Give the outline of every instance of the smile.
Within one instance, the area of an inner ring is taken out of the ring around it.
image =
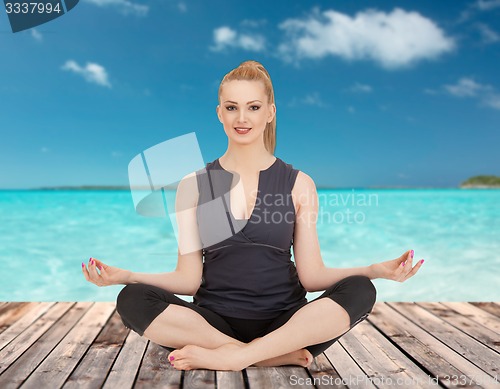
[[[235,131],[239,134],[244,134],[248,133],[251,129],[251,128],[235,127]]]

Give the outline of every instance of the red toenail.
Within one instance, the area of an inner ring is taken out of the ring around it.
[[[168,359],[170,359],[170,361],[174,360],[174,357],[172,356]]]

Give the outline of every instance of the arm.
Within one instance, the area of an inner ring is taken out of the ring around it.
[[[82,262],[82,269],[85,277],[88,281],[100,286],[105,286],[117,284],[143,283],[156,286],[176,294],[189,295],[194,295],[200,286],[203,265],[201,245],[199,237],[196,216],[196,209],[198,198],[198,192],[195,173],[193,173],[180,180],[176,196],[176,218],[179,229],[178,233],[179,241],[177,266],[174,271],[154,274],[134,272],[107,265],[95,258],[89,262],[88,272]],[[99,267],[100,274],[96,271]]]
[[[201,281],[203,265],[202,254],[202,246],[200,238],[196,216],[196,209],[198,201],[198,190],[196,177],[196,173],[191,173],[183,178],[179,183],[176,195],[176,217],[178,228],[178,259],[176,269],[172,272],[156,274],[134,273],[130,274],[130,279],[131,283],[138,282],[146,283],[160,287],[173,293],[187,295],[194,295],[199,288]]]
[[[326,267],[321,256],[316,227],[316,223],[318,215],[319,202],[315,184],[311,177],[301,171],[297,175],[295,184],[292,192],[292,196],[298,199],[298,208],[297,212],[293,243],[293,250],[297,271],[301,282],[305,289],[309,292],[325,290],[336,282],[351,275],[363,275],[367,276],[371,279],[375,278],[371,265],[367,266],[351,268],[334,268]]]
[[[353,275],[364,275],[371,279],[381,278],[403,282],[417,273],[425,260],[418,261],[412,268],[413,250],[408,250],[399,257],[394,259],[365,266],[350,268],[331,268],[324,265],[320,251],[316,227],[319,204],[316,188],[313,180],[303,172],[299,172],[291,195],[299,200],[295,227],[293,248],[295,261],[300,281],[308,292],[321,291],[326,289],[343,278]]]

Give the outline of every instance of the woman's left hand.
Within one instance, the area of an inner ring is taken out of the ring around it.
[[[370,265],[373,275],[371,278],[383,278],[403,282],[416,274],[422,265],[424,261],[422,258],[416,265],[412,267],[413,257],[413,250],[409,250],[404,253],[398,258],[391,260]]]

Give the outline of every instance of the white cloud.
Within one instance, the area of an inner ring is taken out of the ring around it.
[[[62,70],[70,71],[80,75],[84,77],[87,82],[93,83],[111,88],[111,85],[108,79],[108,75],[105,68],[97,63],[87,62],[86,66],[82,67],[72,60],[68,60],[62,67]]]
[[[287,19],[278,26],[287,33],[287,40],[279,46],[279,54],[288,62],[305,58],[319,59],[329,55],[338,56],[347,60],[371,59],[388,69],[404,67],[425,59],[433,59],[444,53],[452,50],[455,46],[454,40],[446,35],[433,21],[416,12],[408,12],[399,8],[394,9],[390,14],[372,9],[357,13],[354,17],[331,10],[327,10],[321,13],[316,6],[309,17],[301,19]]]
[[[488,11],[492,9],[500,7],[500,0],[489,0],[491,1],[485,0],[479,0],[473,5],[477,8],[482,11]]]
[[[492,94],[488,96],[486,96],[483,100],[483,104],[491,108],[498,110],[500,110],[500,95],[498,94]]]
[[[183,2],[179,2],[177,6],[178,6],[179,11],[183,13],[187,12],[187,5]]]
[[[302,104],[316,106],[321,107],[325,107],[328,105],[323,102],[318,93],[319,92],[313,92],[300,99],[294,98],[292,100],[288,105],[289,107],[293,107]]]
[[[246,27],[250,27],[254,28],[259,27],[267,23],[267,20],[265,19],[251,20],[253,19],[243,19],[240,23],[240,25]]]
[[[254,34],[252,35],[240,33],[226,26],[222,26],[214,30],[214,41],[215,45],[210,47],[211,50],[216,51],[220,51],[227,47],[236,47],[251,51],[262,51],[265,47],[265,41],[264,37],[258,34]]]
[[[477,12],[484,11],[489,11],[496,8],[500,7],[500,0],[493,0],[489,1],[485,0],[479,0],[474,3],[470,4],[465,10],[463,10],[457,22],[461,23],[468,20],[474,16]]]
[[[349,88],[350,91],[356,93],[368,93],[372,92],[373,88],[369,85],[363,84],[356,82],[354,85]]]
[[[34,39],[40,42],[41,41],[43,40],[43,36],[39,31],[34,28],[31,29],[31,34]]]
[[[149,6],[134,3],[128,0],[85,0],[89,3],[102,7],[109,7],[109,6],[117,8],[121,13],[126,14],[131,14],[129,13],[135,14],[139,16],[145,16],[149,10]]]
[[[484,43],[495,43],[499,41],[500,41],[500,35],[498,34],[487,25],[481,23],[477,25],[477,27],[481,34]]]
[[[455,96],[460,97],[476,97],[480,92],[491,90],[491,86],[486,85],[482,85],[469,78],[461,78],[456,84],[452,85],[445,85],[444,87],[447,92]]]
[[[443,87],[445,91],[453,96],[463,98],[474,98],[479,100],[482,105],[493,109],[500,110],[500,95],[495,88],[490,85],[480,84],[470,78],[463,77],[456,84],[450,85],[444,85]]]

